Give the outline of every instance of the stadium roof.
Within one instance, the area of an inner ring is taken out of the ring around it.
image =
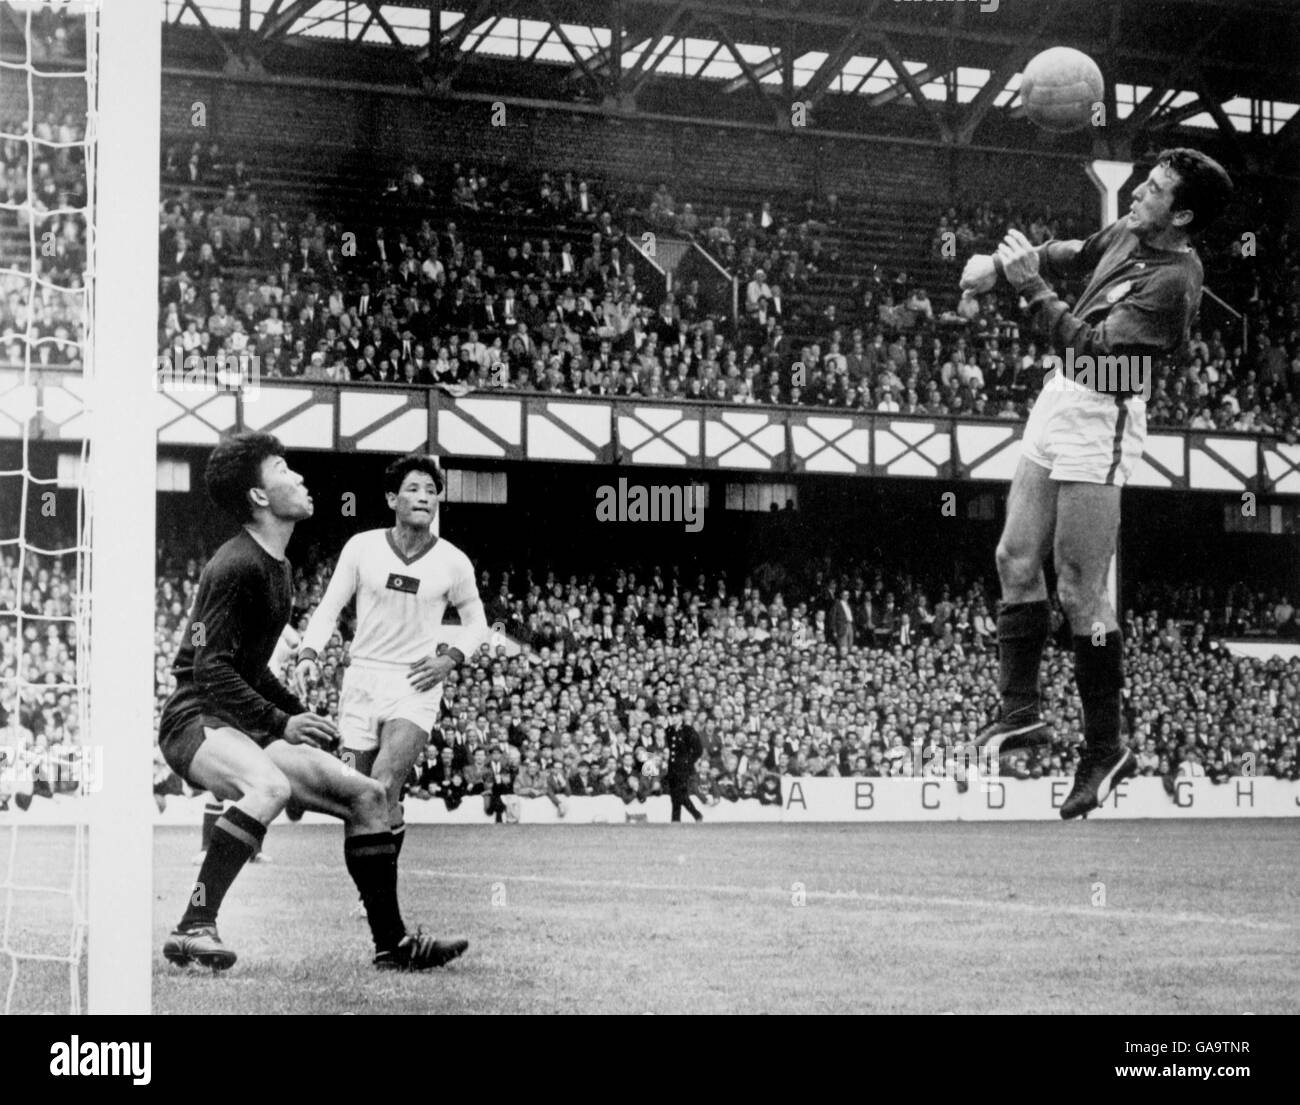
[[[896,103],[922,109],[935,140],[965,145],[998,108],[1015,117],[1020,70],[1031,55],[1051,45],[1070,45],[1094,56],[1106,74],[1114,141],[1175,125],[1214,129],[1231,142],[1244,133],[1264,139],[1283,131],[1286,146],[1295,145],[1300,88],[1300,6],[1292,0],[704,0],[446,0],[167,0],[166,19],[207,29],[230,58],[265,59],[278,43],[332,40],[401,48],[430,84],[449,90],[471,64],[507,59],[564,69],[567,85],[591,98],[635,106],[638,95],[667,80],[708,86],[717,102],[749,98],[777,117],[797,98],[815,105],[856,97],[873,109]]]

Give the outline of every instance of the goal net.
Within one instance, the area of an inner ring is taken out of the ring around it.
[[[85,485],[89,446],[84,409],[93,313],[97,10],[87,3],[0,3],[0,994],[4,1012],[77,1012],[84,1006],[88,843],[84,798],[98,783],[89,742],[90,514]]]

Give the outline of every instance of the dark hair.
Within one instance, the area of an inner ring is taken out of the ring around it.
[[[1173,193],[1172,210],[1191,210],[1193,218],[1186,228],[1189,234],[1199,232],[1220,216],[1233,194],[1234,186],[1230,176],[1218,162],[1196,149],[1180,147],[1163,150],[1156,159],[1157,165],[1165,166],[1179,177]]]
[[[398,458],[387,467],[384,476],[384,487],[386,492],[395,494],[399,492],[406,476],[413,471],[421,472],[433,478],[437,494],[441,494],[444,487],[443,475],[435,458],[424,454],[412,453]]]
[[[251,489],[262,486],[262,465],[268,457],[284,456],[285,450],[280,440],[272,434],[251,431],[236,434],[219,442],[210,455],[205,468],[204,479],[208,496],[217,507],[229,514],[242,524],[252,520],[253,512],[247,495]]]

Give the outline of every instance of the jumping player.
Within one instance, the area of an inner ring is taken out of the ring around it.
[[[421,932],[407,933],[398,906],[396,852],[388,825],[387,799],[382,786],[358,773],[345,771],[328,751],[339,742],[335,725],[311,712],[273,676],[267,664],[291,612],[291,570],[284,553],[296,523],[313,515],[313,504],[300,475],[288,468],[280,441],[265,433],[242,433],[220,443],[209,456],[204,480],[211,501],[243,523],[239,534],[225,543],[205,566],[173,670],[178,685],[163,709],[158,741],[169,766],[190,785],[210,791],[215,799],[235,802],[218,820],[182,920],[163,945],[165,959],[182,966],[195,962],[218,970],[233,966],[237,954],[220,940],[215,923],[225,894],[264,836],[267,827],[291,798],[305,808],[339,817],[345,824],[345,864],[364,901],[375,944],[374,965],[386,969],[423,969],[442,965],[465,951],[466,941],[439,941]]]
[[[332,635],[343,607],[356,596],[356,628],[339,698],[339,721],[345,762],[384,786],[390,830],[398,854],[405,834],[400,792],[439,717],[445,678],[487,639],[488,628],[471,561],[459,548],[432,532],[444,481],[433,458],[412,453],[395,460],[386,470],[384,484],[388,508],[394,512],[396,526],[357,533],[345,544],[324,595],[303,635],[294,676],[301,693],[320,676],[319,659]],[[448,604],[456,608],[462,624],[460,647],[446,647],[443,619]]]
[[[1050,729],[1040,718],[1039,667],[1051,626],[1043,563],[1050,547],[1057,572],[1057,593],[1073,633],[1076,678],[1084,716],[1084,743],[1073,787],[1059,811],[1064,819],[1084,815],[1101,804],[1120,780],[1136,772],[1135,757],[1121,740],[1122,639],[1107,592],[1107,571],[1116,547],[1121,491],[1144,449],[1147,405],[1133,382],[1144,377],[1137,358],[1158,358],[1184,346],[1202,294],[1202,265],[1189,240],[1220,215],[1234,188],[1224,168],[1198,150],[1180,148],[1163,151],[1146,179],[1135,189],[1128,214],[1084,241],[1049,241],[1035,248],[1019,231],[1011,230],[995,255],[975,255],[966,264],[960,285],[970,293],[985,292],[1003,277],[1024,297],[1032,329],[1063,351],[1069,364],[1082,365],[1081,357],[1102,358],[1117,370],[1089,376],[1055,370],[1035,402],[1025,430],[1020,461],[1010,489],[1006,521],[996,554],[1003,601],[998,618],[1001,705],[998,717],[978,733],[974,745],[991,753],[1051,742]],[[1075,307],[1068,309],[1047,281],[1071,274],[1091,276]],[[1116,378],[1128,385],[1112,390]]]

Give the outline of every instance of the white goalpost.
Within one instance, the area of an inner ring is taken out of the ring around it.
[[[81,1012],[84,986],[90,1013],[147,1013],[150,1009],[152,822],[154,521],[156,457],[153,372],[157,301],[157,234],[162,0],[16,0],[0,13],[0,92],[9,118],[25,116],[20,133],[0,133],[0,152],[27,171],[17,202],[0,202],[0,215],[25,231],[21,247],[12,236],[0,237],[0,296],[18,304],[7,328],[21,337],[0,350],[0,477],[18,490],[0,498],[6,513],[0,533],[0,896],[0,1012]],[[30,598],[33,581],[52,572],[71,587],[43,604]],[[43,520],[57,513],[58,533],[74,528],[72,542],[42,539]],[[48,660],[57,648],[68,657],[52,682]],[[59,490],[75,494],[75,508],[58,505]],[[66,994],[50,972],[67,969]],[[79,256],[84,266],[47,260]],[[58,475],[48,472],[57,450]]]
[[[89,882],[89,1010],[97,1014],[148,1013],[151,1005],[152,891],[153,634],[156,454],[154,370],[157,305],[157,249],[161,88],[161,0],[103,0],[99,13],[97,124],[93,324],[88,376],[92,406],[88,474],[91,532],[90,740],[103,749],[103,786],[92,795]]]

